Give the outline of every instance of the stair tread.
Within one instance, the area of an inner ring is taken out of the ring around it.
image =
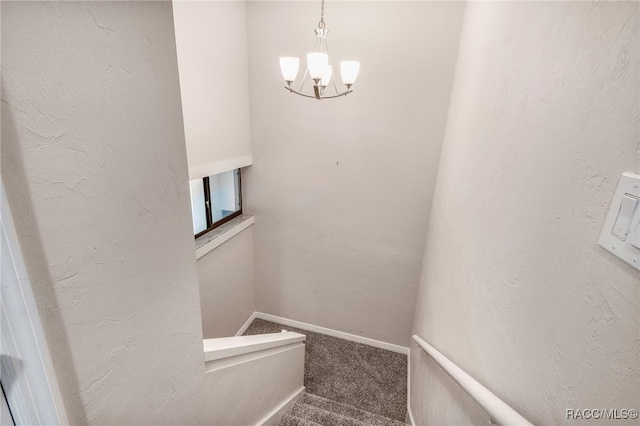
[[[302,400],[299,404],[302,404],[318,408],[358,421],[358,425],[363,424],[369,426],[406,426],[406,423],[377,414],[366,411],[361,409],[312,394],[305,393]]]
[[[303,403],[299,403],[294,406],[291,414],[295,416],[310,420],[324,426],[368,426],[366,423],[345,415]]]
[[[312,421],[308,419],[299,417],[291,414],[285,414],[282,418],[280,422],[279,426],[323,426],[319,424]]]

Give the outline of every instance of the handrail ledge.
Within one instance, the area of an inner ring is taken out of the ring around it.
[[[445,372],[467,392],[489,415],[494,421],[501,425],[531,425],[531,423],[512,408],[455,364],[417,335],[411,336],[415,342],[443,368]]]
[[[213,361],[272,348],[283,346],[303,341],[307,338],[305,335],[293,332],[283,332],[281,333],[275,333],[255,335],[205,339],[203,341],[203,345],[205,358],[205,362]]]

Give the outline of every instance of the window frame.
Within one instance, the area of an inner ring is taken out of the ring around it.
[[[207,228],[194,235],[195,239],[200,237],[229,221],[243,214],[242,185],[241,168],[233,169],[237,174],[238,180],[238,188],[239,210],[235,211],[231,214],[213,222],[213,216],[212,212],[209,176],[202,178],[203,182],[205,202],[205,213],[207,225]]]

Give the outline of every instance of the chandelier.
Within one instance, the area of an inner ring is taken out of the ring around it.
[[[340,70],[342,81],[346,88],[343,92],[339,91],[336,84],[327,43],[327,37],[328,31],[325,27],[324,16],[324,8],[325,0],[322,0],[320,20],[317,27],[314,31],[316,38],[312,52],[307,54],[307,67],[300,86],[298,90],[291,87],[297,76],[299,67],[299,57],[280,57],[280,65],[282,74],[287,85],[284,87],[292,93],[319,100],[324,99],[340,97],[352,92],[352,87],[359,73],[360,63],[356,61],[341,61]],[[313,83],[313,94],[302,93],[308,74]],[[332,82],[332,89],[327,90]]]

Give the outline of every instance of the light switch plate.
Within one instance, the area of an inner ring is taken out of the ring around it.
[[[598,241],[601,246],[638,270],[640,270],[640,249],[633,244],[636,233],[640,224],[640,175],[629,173],[623,173],[618,185]],[[629,212],[629,205],[634,207],[633,211]],[[620,229],[620,224],[624,224],[624,229]],[[637,204],[629,200],[638,200]]]

